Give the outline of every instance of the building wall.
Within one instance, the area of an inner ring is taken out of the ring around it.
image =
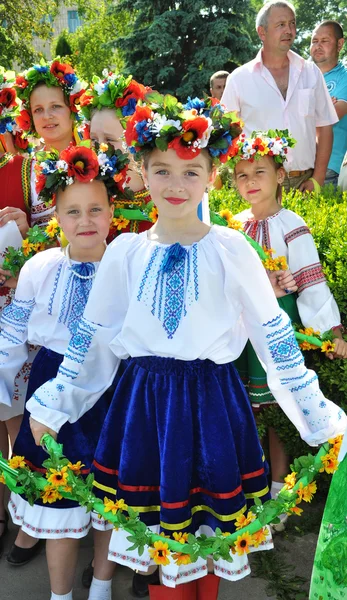
[[[72,34],[78,26],[82,24],[80,17],[78,16],[77,7],[73,6],[67,7],[61,4],[59,12],[53,21],[53,25],[52,25],[54,32],[51,41],[45,41],[37,37],[34,42],[34,46],[37,51],[42,53],[44,58],[48,60],[52,58],[51,51],[52,42],[57,40],[62,31],[66,30]]]

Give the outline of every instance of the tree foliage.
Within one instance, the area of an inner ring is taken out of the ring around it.
[[[59,36],[56,42],[55,51],[53,54],[54,56],[67,57],[72,55],[72,50],[70,45],[67,39],[68,34],[66,30],[64,30]]]
[[[9,66],[15,61],[22,65],[27,65],[34,60],[36,53],[33,46],[33,41],[35,36],[45,39],[49,39],[53,34],[52,25],[47,15],[55,16],[57,9],[59,0],[36,0],[33,2],[30,0],[8,0],[0,1],[0,63]]]
[[[246,15],[250,8],[250,0],[221,0],[210,3],[200,0],[193,2],[189,0],[173,1],[154,0],[150,3],[146,0],[120,0],[113,8],[114,14],[123,9],[130,15],[131,29],[128,34],[121,37],[113,42],[122,52],[127,72],[132,74],[136,79],[161,91],[176,93],[182,98],[192,95],[200,95],[209,88],[209,78],[213,72],[222,69],[230,70],[235,64],[240,64],[250,59],[253,54],[253,48],[246,26],[247,20]]]

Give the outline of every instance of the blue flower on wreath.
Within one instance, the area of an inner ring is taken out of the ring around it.
[[[140,144],[143,144],[153,139],[153,137],[149,129],[148,128],[148,124],[146,120],[144,120],[136,124],[136,131],[138,135],[138,140]]]
[[[206,104],[204,100],[202,100],[197,97],[193,99],[189,96],[185,105],[184,104],[184,109],[186,110],[190,110],[194,109],[198,111],[202,110],[206,108]]]
[[[42,166],[42,173],[45,175],[47,175],[56,171],[56,161],[50,160],[45,160]]]
[[[118,169],[117,168],[118,159],[116,155],[112,156],[113,157],[108,158],[107,162],[105,162],[103,166],[108,173],[108,174],[112,176],[116,174]]]
[[[48,72],[48,68],[47,66],[39,65],[34,65],[34,69],[38,72],[43,74]]]
[[[73,73],[69,73],[64,76],[64,80],[69,87],[73,87],[74,85],[78,80],[77,76]]]
[[[127,116],[131,116],[135,112],[136,104],[137,102],[135,98],[130,98],[126,105],[122,107],[122,115],[126,117]]]
[[[0,134],[3,134],[7,132],[12,132],[14,123],[12,119],[9,117],[5,117],[4,119],[0,120]]]

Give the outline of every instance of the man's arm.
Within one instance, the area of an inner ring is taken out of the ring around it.
[[[333,139],[333,130],[332,125],[316,127],[316,137],[317,141],[315,165],[314,166],[314,171],[312,177],[322,186],[324,183],[326,172],[332,149]],[[315,189],[312,181],[308,180],[303,183],[300,187],[300,191],[306,191],[311,192]]]
[[[340,121],[347,113],[347,101],[338,99],[336,97],[332,97],[332,99],[337,115]]]

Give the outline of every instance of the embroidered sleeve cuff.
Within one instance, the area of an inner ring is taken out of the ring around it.
[[[29,400],[26,405],[27,410],[28,410],[32,417],[32,418],[53,430],[58,433],[61,428],[69,419],[69,415],[63,412],[54,410],[43,405],[43,404],[35,393]]]

